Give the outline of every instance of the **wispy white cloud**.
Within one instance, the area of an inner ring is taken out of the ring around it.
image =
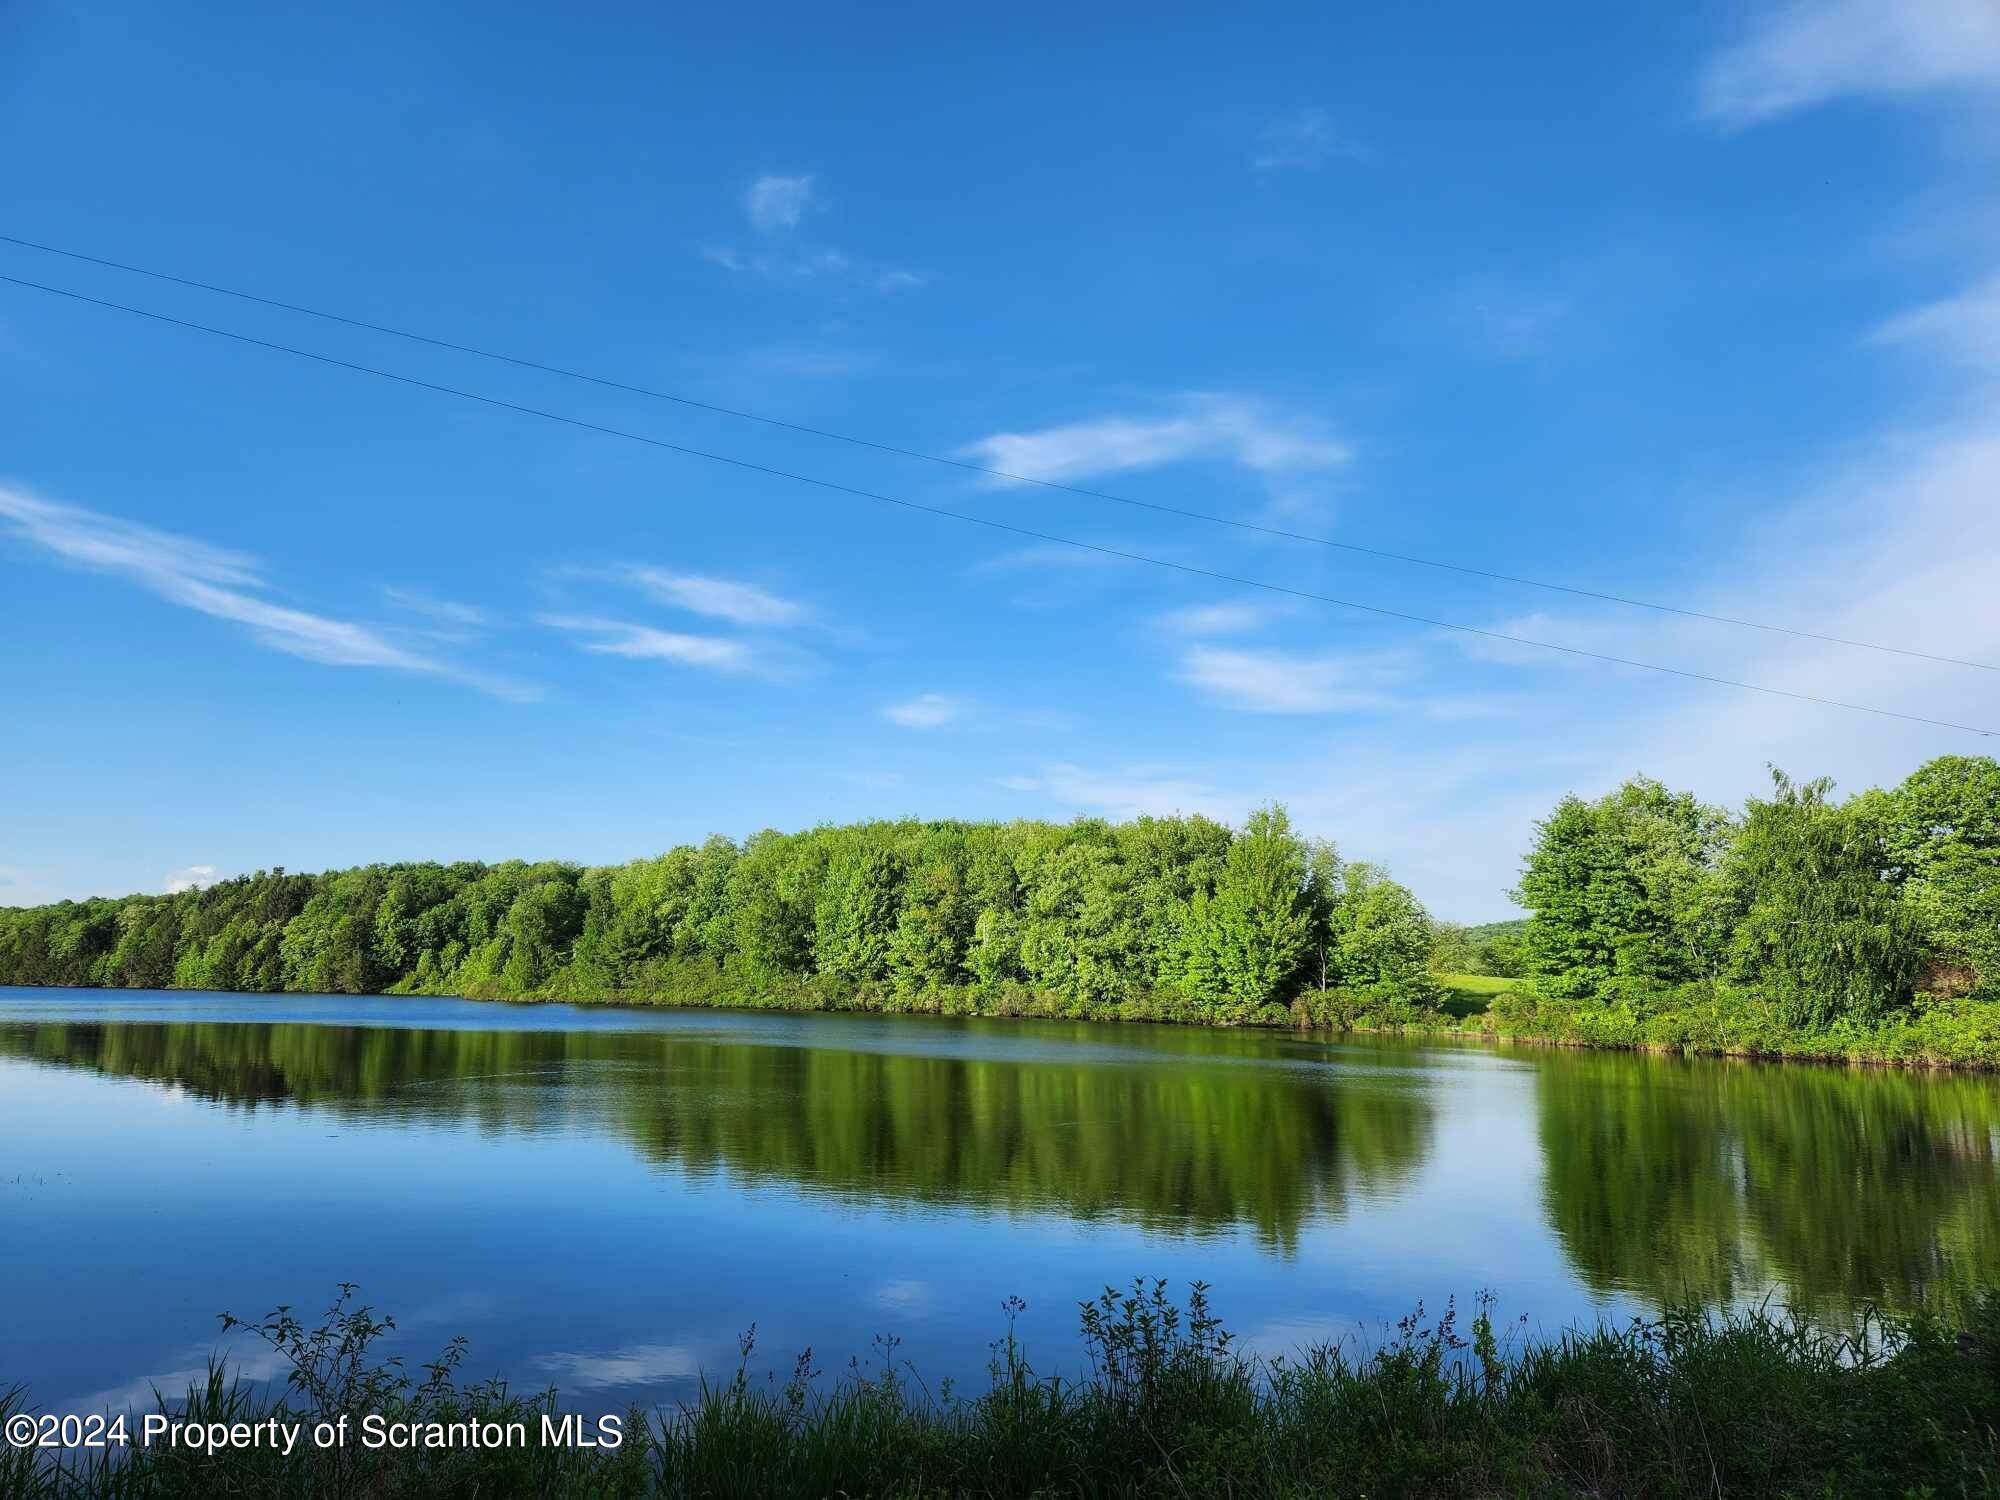
[[[1616,671],[1609,664],[1524,642],[1533,641],[1606,655],[1643,655],[1649,640],[1658,641],[1659,636],[1647,632],[1654,622],[1635,616],[1528,611],[1477,622],[1490,634],[1478,635],[1458,631],[1438,632],[1438,637],[1473,660],[1508,666]],[[1506,640],[1504,636],[1521,637],[1521,641]]]
[[[830,245],[801,244],[792,236],[806,216],[827,205],[818,181],[811,175],[766,174],[754,180],[742,195],[743,212],[763,243],[751,248],[720,242],[703,245],[700,253],[707,261],[733,273],[804,285],[817,284],[847,292],[864,291],[887,295],[925,286],[930,277],[911,267],[876,261]]]
[[[1487,276],[1469,280],[1458,289],[1452,301],[1458,326],[1481,354],[1504,360],[1526,360],[1550,353],[1571,310],[1567,298],[1542,293]]]
[[[790,175],[766,174],[758,178],[746,189],[743,199],[744,210],[752,226],[761,232],[769,233],[796,228],[804,214],[818,203],[815,180],[811,175]]]
[[[12,487],[0,487],[0,517],[10,521],[20,534],[70,560],[92,568],[176,584],[187,581],[242,587],[263,587],[255,560],[244,554],[78,507],[49,502]]]
[[[490,624],[493,619],[488,611],[478,607],[439,598],[421,590],[385,585],[383,594],[391,603],[411,612],[428,616],[447,625],[467,630],[482,628]]]
[[[125,577],[169,602],[246,627],[258,642],[271,649],[328,665],[382,668],[456,679],[500,697],[524,699],[536,696],[536,689],[452,664],[399,643],[374,627],[279,605],[250,591],[267,587],[254,560],[247,555],[87,509],[46,501],[18,489],[0,486],[0,520],[26,540],[77,565]]]
[[[543,626],[580,636],[579,648],[592,653],[642,660],[658,660],[727,673],[742,673],[760,669],[758,651],[747,642],[731,638],[670,632],[639,624],[598,616],[548,614],[538,617]]]
[[[1933,348],[1971,365],[2000,369],[2000,271],[1959,294],[1911,310],[1889,320],[1871,334],[1871,342],[1913,344]]]
[[[624,568],[622,574],[654,597],[683,610],[747,626],[773,628],[793,626],[805,621],[811,612],[804,605],[743,581],[681,572],[653,566],[635,565]]]
[[[1336,838],[1351,856],[1382,860],[1442,917],[1476,921],[1503,916],[1537,820],[1567,791],[1596,796],[1641,770],[1725,805],[1761,790],[1767,761],[1801,774],[1831,773],[1845,791],[1896,783],[1930,755],[1990,753],[1990,740],[1444,634],[1412,648],[1409,679],[1381,685],[1396,701],[1382,714],[1310,721],[1313,733],[1270,736],[1209,761],[1161,767],[1078,764],[1027,766],[1001,784],[1023,798],[1023,812],[1064,809],[1110,816],[1196,810],[1237,822],[1252,806],[1276,797],[1308,833]],[[1748,522],[1721,552],[1742,560],[1682,589],[1688,605],[1984,661],[2000,660],[2000,542],[2000,420],[1844,442],[1813,475],[1740,497]],[[1975,724],[2000,723],[2000,678],[1988,673],[1627,611],[1577,609],[1493,621],[1536,636],[1732,678]],[[1446,641],[1460,641],[1487,673],[1441,656]],[[1529,661],[1558,671],[1520,671]]]
[[[1746,567],[1718,577],[1689,600],[1696,607],[1766,619],[1851,640],[1873,640],[1975,661],[2000,661],[2000,597],[1989,584],[2000,571],[2000,424],[1903,434],[1842,452],[1825,479],[1783,504],[1759,508],[1766,517],[1735,546]],[[1536,770],[1533,796],[1546,804],[1569,789],[1595,796],[1639,768],[1726,805],[1761,790],[1767,762],[1801,774],[1831,773],[1846,791],[1896,782],[1931,755],[1979,752],[1989,743],[1949,730],[1459,637],[1469,655],[1506,667],[1570,664],[1572,671],[1523,683],[1517,703],[1524,731],[1512,740],[1482,730],[1481,742],[1491,763],[1526,767],[1558,745],[1561,758]],[[1990,673],[1819,642],[1766,636],[1691,620],[1650,619],[1631,612],[1605,610],[1518,617],[1498,626],[1539,638],[1821,698],[1980,726],[2000,724],[2000,683]],[[1522,847],[1499,842],[1476,850],[1469,840],[1456,853],[1461,869],[1500,886]],[[1753,563],[1784,549],[1794,561],[1778,574]]]
[[[194,864],[171,871],[163,878],[163,890],[170,895],[203,888],[214,883],[218,875],[217,867],[209,864]]]
[[[1154,624],[1160,629],[1172,634],[1184,636],[1246,635],[1262,628],[1271,618],[1273,611],[1266,606],[1244,603],[1215,604],[1190,606],[1164,612],[1154,618]]]
[[[2000,83],[2000,7],[1991,0],[1796,0],[1767,10],[1742,38],[1715,54],[1701,74],[1698,93],[1701,113],[1724,127],[1745,127],[1848,95],[1895,95],[1943,87],[1991,87]]]
[[[1043,766],[1036,773],[1001,777],[995,783],[1005,790],[1042,797],[1063,808],[1121,819],[1144,815],[1201,814],[1227,821],[1240,821],[1250,804],[1241,797],[1224,793],[1212,785],[1175,768],[1142,765],[1107,771],[1094,770],[1066,762]]]
[[[1105,474],[1151,468],[1194,459],[1223,458],[1264,475],[1339,468],[1351,460],[1351,450],[1313,421],[1281,415],[1253,398],[1215,393],[1193,393],[1174,400],[1167,412],[1157,416],[1113,416],[1029,431],[993,433],[965,447],[964,454],[1006,475],[1061,482]]]
[[[981,560],[971,566],[980,572],[1016,569],[1042,569],[1059,568],[1085,570],[1114,569],[1135,566],[1131,559],[1087,547],[1048,543],[1012,549]],[[1125,545],[1104,542],[1105,547],[1117,546],[1121,552]]]
[[[833,247],[781,251],[746,251],[730,245],[713,244],[702,247],[703,258],[731,272],[779,281],[822,284],[846,290],[872,291],[884,295],[923,287],[931,278],[916,269],[865,260]]]
[[[1262,173],[1286,170],[1314,170],[1337,158],[1365,164],[1376,159],[1373,149],[1339,132],[1331,115],[1322,108],[1310,106],[1298,109],[1273,121],[1259,135],[1250,161],[1254,169]]]
[[[1229,649],[1201,645],[1182,654],[1177,675],[1221,704],[1251,712],[1282,714],[1319,714],[1379,709],[1395,702],[1389,689],[1410,677],[1410,661],[1401,654],[1364,657],[1338,654],[1307,655],[1265,650]]]
[[[906,728],[924,730],[942,727],[962,718],[966,707],[962,700],[938,693],[924,693],[912,699],[886,707],[882,712],[889,721]]]
[[[872,352],[808,346],[781,346],[736,357],[734,363],[757,377],[775,375],[815,379],[847,379],[879,369],[883,363],[882,356]]]

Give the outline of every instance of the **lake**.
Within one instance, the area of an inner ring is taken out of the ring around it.
[[[1077,1369],[1076,1301],[1139,1275],[1208,1281],[1228,1326],[1267,1353],[1330,1337],[1370,1338],[1415,1305],[1492,1290],[1499,1314],[1541,1331],[1646,1312],[1669,1300],[1738,1306],[1769,1296],[1836,1323],[1870,1300],[1896,1309],[2000,1280],[2000,1083],[1989,1077],[1686,1060],[1445,1042],[1136,1026],[478,1003],[431,999],[0,989],[0,1387],[23,1380],[49,1410],[145,1400],[150,1383],[177,1392],[217,1346],[216,1313],[321,1306],[343,1280],[396,1317],[411,1356],[469,1337],[468,1373],[561,1387],[574,1406],[605,1410],[687,1396],[700,1373],[727,1376],[753,1323],[756,1368],[787,1371],[803,1346],[831,1373],[886,1333],[928,1379],[979,1380],[1008,1295],[1027,1299],[1018,1328],[1038,1369]]]

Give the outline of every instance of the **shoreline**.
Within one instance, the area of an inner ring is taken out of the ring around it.
[[[811,979],[758,990],[742,987],[718,974],[702,975],[698,995],[674,995],[648,990],[574,992],[561,985],[530,994],[397,987],[355,994],[357,998],[433,998],[527,1007],[554,1003],[638,1010],[778,1011],[799,1014],[909,1015],[956,1019],[1054,1021],[1109,1025],[1152,1024],[1192,1030],[1322,1033],[1453,1039],[1487,1044],[1776,1064],[1982,1074],[2000,1072],[2000,1004],[1986,1002],[1995,1035],[1977,1039],[1990,1049],[1968,1055],[1920,1049],[1900,1053],[1798,1037],[1795,1050],[1760,1043],[1567,1035],[1554,1027],[1466,1023],[1493,1017],[1492,1002],[1542,998],[1517,990],[1492,995],[1486,1008],[1459,1018],[1423,1015],[1416,1006],[1397,1005],[1405,1013],[1392,1020],[1368,1008],[1371,1002],[1335,991],[1316,992],[1242,1020],[1219,1022],[1188,1015],[1182,1008],[1154,996],[1080,1007],[1046,993],[1012,988],[993,995],[971,987],[911,996],[863,988],[835,988]],[[99,985],[15,985],[14,989],[116,993],[280,995],[322,993],[338,999],[343,992],[283,991],[211,991],[175,986],[146,991]],[[1606,1010],[1600,1016],[1639,1026],[1643,1019]]]
[[[1728,1314],[1678,1308],[1626,1328],[1584,1323],[1548,1335],[1496,1323],[1490,1295],[1427,1317],[1421,1305],[1372,1349],[1318,1341],[1282,1359],[1240,1352],[1199,1280],[1181,1295],[1143,1279],[1078,1305],[1089,1372],[1068,1378],[1036,1372],[1014,1323],[1025,1302],[1009,1299],[984,1386],[934,1395],[914,1366],[852,1364],[828,1383],[805,1353],[785,1385],[753,1381],[749,1336],[733,1375],[721,1370],[677,1410],[568,1405],[555,1387],[524,1396],[497,1382],[460,1381],[467,1345],[456,1340],[415,1385],[375,1342],[395,1327],[342,1289],[315,1329],[282,1309],[244,1326],[266,1345],[276,1371],[302,1375],[285,1391],[248,1383],[217,1354],[180,1400],[158,1391],[153,1415],[136,1405],[125,1431],[172,1432],[164,1442],[65,1440],[61,1415],[38,1413],[25,1386],[1,1390],[0,1492],[60,1500],[132,1494],[788,1495],[863,1494],[1329,1494],[1981,1493],[1990,1490],[2000,1457],[1986,1413],[2000,1394],[2000,1297],[1979,1295],[1956,1316],[1928,1309],[1873,1325],[1879,1340],[1860,1343],[1763,1309]],[[411,1433],[409,1442],[367,1442],[369,1421]]]

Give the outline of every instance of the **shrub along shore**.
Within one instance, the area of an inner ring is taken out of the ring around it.
[[[2000,1490],[2000,1298],[1977,1299],[1958,1324],[1928,1314],[1870,1327],[1858,1342],[1768,1312],[1722,1317],[1673,1312],[1658,1321],[1534,1340],[1495,1325],[1483,1298],[1471,1317],[1410,1315],[1381,1347],[1356,1354],[1325,1344],[1266,1359],[1241,1355],[1197,1283],[1184,1310],[1159,1282],[1080,1306],[1087,1369],[1069,1380],[1037,1376],[1013,1331],[1014,1298],[982,1392],[929,1391],[888,1342],[829,1387],[804,1355],[788,1383],[753,1379],[748,1339],[740,1369],[668,1413],[625,1412],[615,1449],[547,1442],[541,1417],[561,1411],[557,1392],[522,1399],[498,1383],[460,1385],[461,1341],[412,1379],[374,1348],[394,1324],[354,1304],[348,1287],[316,1328],[282,1310],[253,1326],[289,1377],[278,1397],[233,1384],[222,1369],[159,1411],[183,1423],[301,1424],[301,1440],[202,1451],[186,1443],[60,1454],[0,1449],[0,1494],[30,1500],[236,1495],[611,1496],[1458,1495],[1988,1495]],[[347,1414],[353,1438],[322,1448],[302,1434]],[[365,1414],[411,1441],[396,1448],[363,1444]],[[585,1431],[602,1438],[601,1412],[573,1409]],[[0,1396],[0,1420],[26,1408],[20,1392]]]
[[[1435,923],[1410,891],[1379,869],[1298,834],[1281,806],[1259,810],[1238,830],[1199,816],[1041,823],[877,822],[709,841],[612,868],[541,862],[376,865],[319,875],[261,872],[175,893],[0,909],[0,983],[273,992],[383,993],[1251,1025],[1458,1030],[1564,1044],[1967,1066],[2000,1066],[2000,762],[1949,756],[1922,767],[1900,786],[1834,801],[1828,782],[1794,783],[1775,771],[1772,795],[1733,814],[1641,777],[1594,801],[1568,796],[1537,826],[1515,897],[1531,916],[1478,934]],[[1496,990],[1483,1014],[1461,991]],[[1444,967],[1484,971],[1452,987]]]
[[[1301,991],[1286,1005],[1267,1005],[1229,1024],[1275,1029],[1450,1036],[1483,1041],[1755,1059],[1979,1070],[2000,1070],[2000,1002],[1967,998],[1930,1001],[1868,1025],[1847,1021],[1817,1031],[1788,1028],[1770,1003],[1742,988],[1696,984],[1643,1005],[1567,1001],[1538,995],[1531,980],[1508,980],[1474,991],[1464,983],[1488,976],[1432,975],[1440,1000],[1413,1003],[1396,996],[1336,989]],[[573,991],[559,983],[538,994],[432,992],[461,998],[529,1004],[550,1001],[654,1007],[831,1012],[1202,1025],[1214,1022],[1173,992],[1156,991],[1082,1006],[1055,994],[1017,986],[951,986],[908,995],[889,987],[859,987],[810,978],[750,987],[713,965],[677,965],[658,969],[637,987],[618,991]]]

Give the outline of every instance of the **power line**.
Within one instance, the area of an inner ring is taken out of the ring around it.
[[[922,451],[633,384],[558,365],[503,353],[212,283],[0,233],[0,242],[350,327],[616,391],[905,458],[914,459],[1003,480],[1284,540],[1307,543],[1368,557],[1730,626],[1979,670],[2000,672],[1998,665],[1704,611],[1408,554],[1016,473],[964,459]]]
[[[1013,535],[1207,579],[1434,628],[1801,702],[1989,737],[2000,731],[1702,673],[1367,604],[1076,539],[845,484],[683,444],[371,366],[55,286],[0,274],[0,282],[428,391],[764,475]]]

